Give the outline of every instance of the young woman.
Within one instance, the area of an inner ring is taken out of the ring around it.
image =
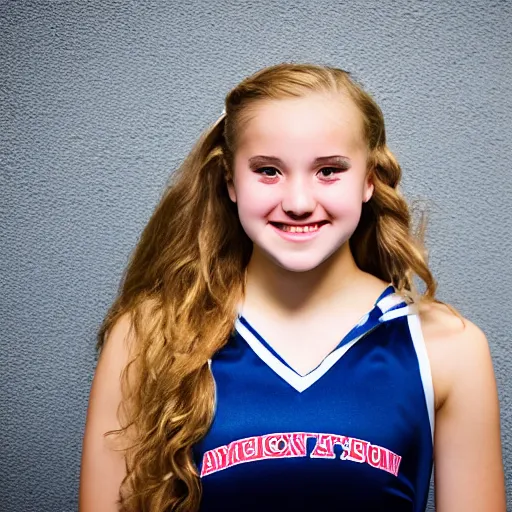
[[[122,288],[99,333],[101,352],[92,387],[84,440],[80,495],[81,512],[134,511],[286,511],[424,511],[434,458],[437,512],[504,512],[505,504],[497,392],[486,338],[477,327],[434,299],[436,287],[420,244],[412,236],[409,209],[397,189],[402,171],[386,145],[383,115],[373,100],[342,70],[321,66],[284,64],[261,70],[228,93],[225,113],[199,141],[176,175],[143,233],[124,278]],[[425,292],[422,296],[414,288],[414,277],[424,280]]]

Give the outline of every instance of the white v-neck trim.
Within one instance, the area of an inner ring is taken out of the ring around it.
[[[279,376],[300,393],[304,391],[310,387],[322,377],[357,341],[368,333],[368,331],[346,344],[330,353],[315,369],[305,375],[301,375],[294,371],[277,358],[271,351],[267,349],[247,327],[237,318],[235,324],[236,330],[248,344],[258,357],[274,371]]]
[[[258,339],[256,335],[241,321],[239,316],[235,322],[235,327],[239,334],[244,339],[254,352],[266,365],[291,386],[299,392],[303,392],[319,380],[351,348],[357,342],[372,331],[376,326],[368,330],[349,342],[332,351],[316,368],[304,375],[299,374],[282,361]],[[374,309],[378,308],[382,314],[379,319],[379,324],[398,317],[412,314],[413,312],[410,306],[406,304],[403,297],[394,292],[387,295],[374,304]],[[357,327],[364,325],[369,319],[370,311],[359,320]],[[403,307],[395,308],[402,303]]]

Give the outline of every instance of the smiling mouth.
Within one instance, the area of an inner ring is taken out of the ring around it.
[[[308,224],[304,225],[299,225],[301,226],[274,222],[269,223],[278,229],[285,232],[296,233],[309,233],[317,231],[324,225],[327,224],[327,221],[320,221],[322,222]]]

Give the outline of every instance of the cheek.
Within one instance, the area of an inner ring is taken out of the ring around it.
[[[328,212],[333,218],[338,219],[351,224],[359,221],[362,209],[362,202],[350,201],[341,201],[336,204],[330,205],[326,205],[325,208]]]
[[[237,188],[236,193],[238,208],[240,216],[251,217],[259,217],[267,215],[279,204],[279,200],[278,196],[274,190],[270,190],[266,187],[261,187],[256,184],[251,184],[251,186],[242,186]]]
[[[359,216],[361,212],[363,202],[366,196],[364,188],[361,183],[353,184],[346,183],[335,190],[330,191],[324,195],[324,199],[322,205],[327,212],[336,217],[346,217]]]

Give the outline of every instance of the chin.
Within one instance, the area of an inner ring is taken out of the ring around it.
[[[291,272],[299,273],[306,272],[313,270],[319,267],[322,263],[326,261],[327,257],[323,258],[271,258],[274,264],[286,271]]]

